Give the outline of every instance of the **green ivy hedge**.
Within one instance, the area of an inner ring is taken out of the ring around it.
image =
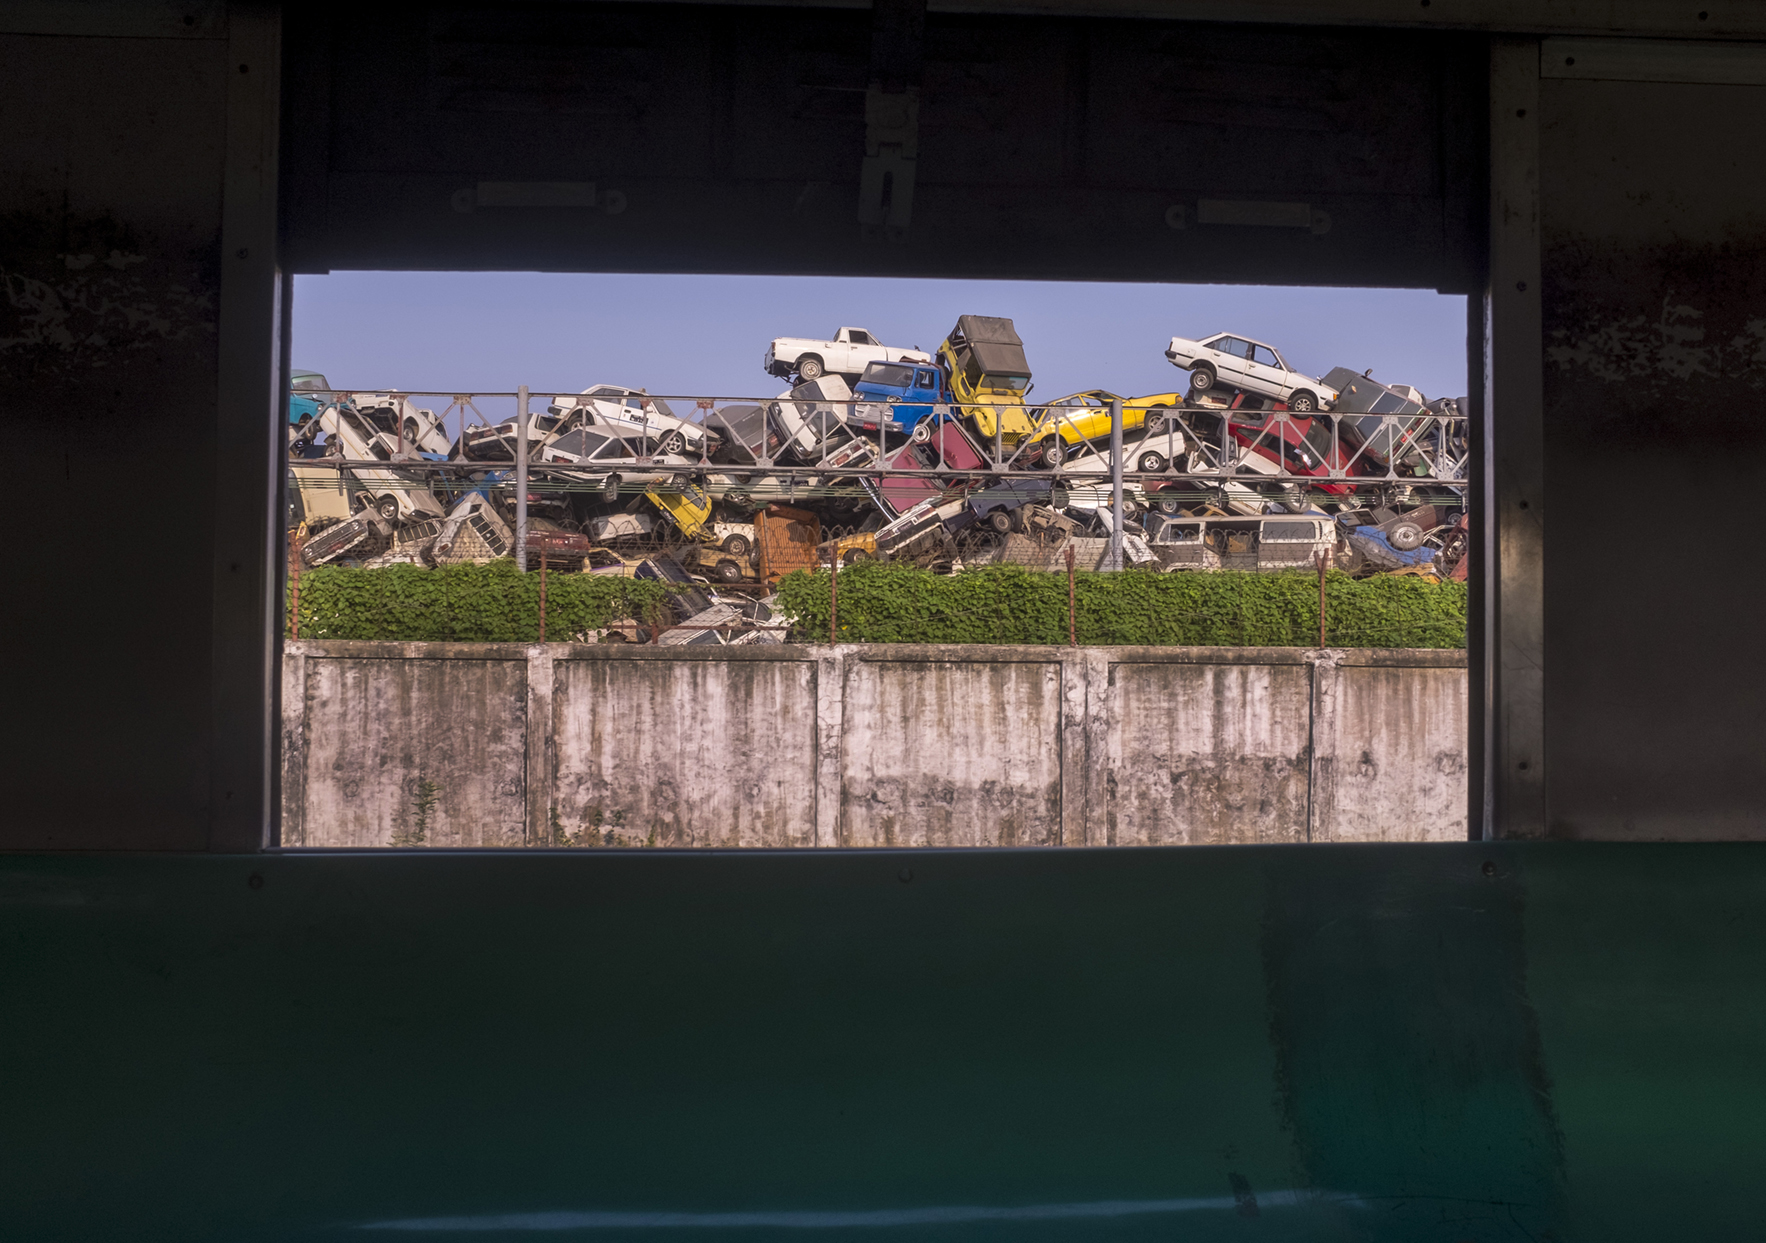
[[[1315,574],[1230,571],[1164,573],[1131,570],[1116,574],[1080,573],[1075,578],[1076,634],[1081,645],[1313,646],[1318,644],[1318,582]],[[1068,583],[1065,575],[1002,565],[945,576],[897,564],[862,562],[841,570],[838,581],[840,642],[1059,644],[1068,643]],[[1344,647],[1464,648],[1467,594],[1464,584],[1385,575],[1359,580],[1334,571],[1327,578],[1327,643]],[[781,580],[779,601],[807,640],[827,642],[830,617],[829,574],[799,570]]]
[[[377,568],[321,567],[304,571],[298,580],[301,639],[503,642],[534,642],[538,636],[539,573],[522,574],[510,559],[480,565],[464,564],[433,569],[410,565]],[[553,573],[547,575],[547,638],[563,642],[623,618],[656,618],[670,593],[662,582],[601,575]]]
[[[1132,570],[1117,574],[1079,573],[1075,581],[1077,637],[1082,645],[1311,646],[1318,642],[1318,595],[1315,575],[1224,571],[1166,574]],[[534,642],[538,637],[538,573],[521,574],[510,560],[475,566],[358,568],[324,567],[302,572],[299,592],[300,638],[418,641]],[[946,576],[892,563],[864,562],[840,570],[840,641],[914,643],[1065,644],[1068,640],[1067,576],[1005,565]],[[1388,575],[1358,581],[1334,572],[1327,579],[1327,642],[1334,647],[1464,647],[1467,593],[1464,585]],[[548,574],[548,639],[565,641],[623,618],[658,619],[671,591],[664,583],[608,576]],[[799,570],[780,581],[779,602],[807,641],[828,641],[829,575]]]

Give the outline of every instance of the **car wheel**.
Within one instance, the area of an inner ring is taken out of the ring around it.
[[[1206,364],[1199,365],[1191,371],[1191,389],[1196,392],[1208,392],[1216,382],[1217,377],[1213,368]]]
[[[735,557],[739,558],[747,556],[750,550],[750,545],[748,539],[742,535],[736,534],[727,537],[721,545],[724,551]]]
[[[919,444],[929,443],[932,437],[932,428],[928,421],[922,420],[914,429],[910,437],[913,442]]]
[[[602,494],[604,501],[611,502],[618,498],[620,485],[620,478],[616,475],[610,475],[603,487]]]
[[[873,553],[863,548],[853,548],[845,551],[841,556],[841,565],[850,566],[856,563],[873,560]]]
[[[724,559],[716,563],[713,573],[717,580],[724,583],[735,583],[740,581],[743,577],[740,565],[735,561]]]
[[[1161,498],[1153,501],[1153,506],[1160,514],[1173,515],[1180,513],[1181,508],[1179,501],[1173,498]]]
[[[986,521],[990,528],[997,533],[1005,534],[1010,532],[1013,524],[1011,512],[1001,509],[994,511],[987,515]]]
[[[820,378],[824,373],[824,367],[821,360],[812,356],[807,356],[798,360],[797,371],[802,382],[809,382]]]
[[[1148,434],[1163,434],[1166,423],[1165,407],[1153,407],[1145,416],[1144,427]]]
[[[1402,552],[1413,551],[1423,545],[1424,533],[1417,523],[1409,521],[1402,521],[1393,525],[1387,533],[1387,539],[1393,548]]]
[[[666,433],[657,439],[657,452],[661,454],[677,455],[682,453],[685,447],[685,439],[682,433],[676,429]]]
[[[399,505],[396,496],[389,495],[379,498],[374,507],[381,517],[388,522],[397,522],[399,518]]]
[[[1166,465],[1166,460],[1157,452],[1149,451],[1141,454],[1137,461],[1137,469],[1143,472],[1152,473],[1164,470]]]
[[[1050,468],[1058,468],[1063,465],[1067,457],[1067,448],[1062,437],[1057,435],[1047,438],[1043,443],[1043,463]]]
[[[1289,412],[1309,414],[1317,409],[1316,401],[1312,393],[1302,390],[1291,393],[1286,402]]]

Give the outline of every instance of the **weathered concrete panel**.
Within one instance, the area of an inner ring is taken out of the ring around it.
[[[1102,817],[1091,819],[1095,845],[1140,845],[1302,841],[1306,840],[1310,725],[1310,668],[1299,662],[1288,665],[1125,663],[1112,665],[1109,682],[1107,751],[1102,760]]]
[[[306,772],[302,840],[285,844],[336,847],[381,847],[404,844],[446,847],[517,846],[525,845],[526,665],[521,661],[456,659],[306,660]],[[433,799],[419,840],[420,803]]]
[[[846,667],[844,740],[837,842],[841,846],[1035,846],[1060,844],[1061,767],[1060,738],[1062,665],[1057,661],[882,661],[849,659]]]
[[[818,648],[656,649],[569,645],[289,642],[284,655],[283,844],[326,847],[409,843],[424,780],[437,787],[424,845],[641,846],[734,848],[1225,844],[1282,841],[1449,840],[1465,835],[1466,684],[1460,653],[1214,649],[979,647]]]
[[[1321,716],[1329,725],[1318,730],[1315,741],[1319,752],[1313,790],[1312,841],[1465,841],[1467,834],[1467,684],[1463,669],[1342,666],[1334,670],[1321,666]],[[1327,691],[1322,685],[1328,678],[1336,684]]]
[[[684,847],[789,847],[814,845],[816,752],[815,664],[806,661],[560,660],[555,661],[553,785],[557,832],[582,845],[595,833],[602,844]]]

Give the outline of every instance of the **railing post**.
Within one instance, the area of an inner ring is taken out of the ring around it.
[[[1111,399],[1111,435],[1112,530],[1110,535],[1107,568],[1113,571],[1122,570],[1124,525],[1123,444],[1123,418],[1122,399],[1118,396]]]
[[[525,573],[527,568],[528,497],[529,395],[528,386],[524,385],[518,387],[518,403],[516,461],[516,563],[519,570]]]

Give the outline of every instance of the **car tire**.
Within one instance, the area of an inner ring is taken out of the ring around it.
[[[741,567],[737,562],[727,559],[721,559],[716,564],[713,571],[713,576],[720,582],[728,584],[740,582],[743,576]]]
[[[873,554],[868,550],[861,548],[851,548],[842,553],[840,558],[842,566],[850,566],[854,564],[874,560]]]
[[[750,544],[747,538],[739,534],[729,535],[723,542],[721,546],[726,553],[738,558],[746,557],[750,551]]]
[[[932,437],[932,429],[929,420],[923,420],[913,428],[910,438],[914,444],[928,444]]]
[[[680,455],[685,448],[685,437],[679,430],[672,430],[659,437],[656,443],[656,452],[660,454],[667,454]]]
[[[1289,413],[1304,414],[1311,414],[1317,412],[1317,401],[1314,395],[1310,391],[1298,390],[1288,396],[1286,403]]]
[[[1176,498],[1159,498],[1152,503],[1152,507],[1158,512],[1165,515],[1175,515],[1181,512],[1181,504]]]
[[[1141,454],[1137,460],[1137,469],[1144,473],[1154,473],[1162,471],[1167,467],[1166,458],[1154,451],[1148,451]]]
[[[1063,465],[1067,458],[1067,447],[1062,437],[1058,435],[1047,437],[1043,443],[1043,464],[1052,469],[1057,469]]]
[[[1401,521],[1394,524],[1387,532],[1387,540],[1393,548],[1401,552],[1408,552],[1416,550],[1423,544],[1424,534],[1420,526],[1413,521]]]
[[[988,514],[985,520],[988,526],[995,532],[1002,535],[1010,532],[1013,525],[1012,516],[1009,511],[1002,509],[997,509]]]
[[[386,495],[374,502],[374,508],[385,521],[395,523],[399,520],[400,512],[397,497],[392,495]]]
[[[1167,417],[1166,412],[1168,408],[1163,406],[1155,406],[1150,409],[1145,417],[1143,426],[1148,435],[1164,434]]]
[[[1217,375],[1214,369],[1206,364],[1200,364],[1192,370],[1190,376],[1190,388],[1196,392],[1206,392],[1213,388],[1217,380]]]
[[[602,499],[606,502],[610,503],[618,499],[620,482],[620,478],[617,474],[609,476],[602,489]]]
[[[810,382],[820,378],[825,372],[823,361],[813,356],[804,356],[797,361],[797,373],[801,382]]]

